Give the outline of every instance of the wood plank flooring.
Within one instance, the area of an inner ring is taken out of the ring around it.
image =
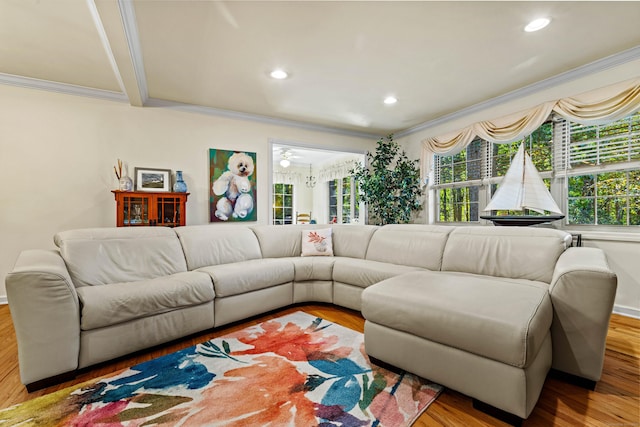
[[[609,330],[603,376],[593,392],[557,379],[547,379],[539,401],[531,416],[524,422],[523,426],[640,426],[640,320],[613,315]],[[17,347],[8,305],[0,306],[0,408],[6,407],[160,356],[274,317],[300,310],[361,332],[365,322],[358,312],[330,305],[310,304],[291,307],[240,323],[195,335],[184,339],[84,370],[73,380],[32,393],[27,393],[19,378]],[[435,426],[504,426],[507,425],[473,408],[471,399],[448,388],[429,409],[414,423],[414,427]]]

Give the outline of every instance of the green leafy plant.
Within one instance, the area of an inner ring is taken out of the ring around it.
[[[363,202],[367,203],[369,214],[369,223],[380,225],[409,222],[413,212],[420,210],[422,190],[420,184],[420,176],[417,160],[410,160],[405,153],[393,139],[393,133],[385,139],[381,138],[377,143],[376,153],[366,153],[368,167],[361,165],[356,166],[351,172],[358,184]]]

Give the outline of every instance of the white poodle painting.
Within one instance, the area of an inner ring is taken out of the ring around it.
[[[210,149],[210,222],[231,221],[257,221],[257,215],[254,206],[256,198],[256,157],[256,153]]]

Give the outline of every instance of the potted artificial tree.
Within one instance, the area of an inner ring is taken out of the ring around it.
[[[358,183],[362,200],[367,203],[369,215],[369,223],[380,225],[410,222],[413,212],[420,210],[422,190],[420,184],[420,175],[417,160],[410,160],[405,153],[393,139],[393,133],[385,139],[381,138],[377,143],[377,148],[374,154],[369,152],[366,154],[368,165],[357,165],[351,172]]]

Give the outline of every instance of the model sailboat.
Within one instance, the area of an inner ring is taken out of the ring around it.
[[[485,211],[501,210],[520,211],[527,209],[537,212],[543,215],[490,215],[480,216],[480,218],[492,221],[496,225],[503,225],[524,226],[544,223],[562,219],[564,215],[551,196],[529,156],[524,149],[524,144],[521,144],[516,154],[512,160],[511,165],[492,199],[486,207]],[[558,215],[544,215],[547,211]]]

